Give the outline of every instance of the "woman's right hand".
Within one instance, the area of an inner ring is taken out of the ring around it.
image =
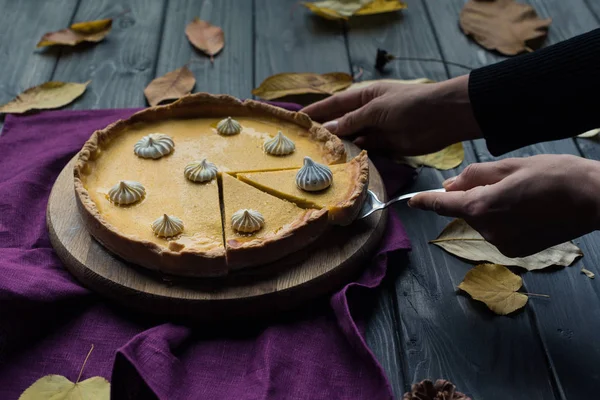
[[[361,89],[349,90],[308,106],[301,110],[317,121],[325,122],[324,127],[338,136],[354,139],[356,144],[364,148],[389,152],[398,156],[428,154],[460,141],[481,137],[480,131],[471,109],[468,92],[468,75],[435,84],[416,84],[376,83]]]

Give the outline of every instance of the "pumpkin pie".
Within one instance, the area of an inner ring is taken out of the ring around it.
[[[327,188],[319,191],[306,191],[299,188],[295,179],[298,169],[264,172],[241,173],[237,175],[239,179],[257,188],[274,196],[288,200],[304,208],[327,209],[329,214],[329,218],[332,223],[340,225],[346,225],[352,222],[362,207],[368,186],[369,170],[367,151],[363,151],[348,163],[329,166],[333,176],[332,184]]]
[[[126,260],[144,267],[171,274],[193,276],[209,276],[224,275],[232,268],[264,264],[300,248],[317,237],[323,230],[327,220],[327,210],[304,210],[292,203],[276,198],[233,178],[236,173],[293,169],[301,167],[305,156],[331,166],[347,161],[344,146],[340,140],[304,114],[292,112],[251,100],[241,101],[230,96],[199,93],[187,96],[169,105],[148,108],[94,133],[80,151],[74,170],[74,183],[77,203],[84,222],[90,233],[110,251]],[[237,207],[246,209],[260,206],[264,213],[265,225],[260,232],[242,235],[232,232],[227,225],[231,210]],[[294,144],[293,150],[288,149],[281,155],[268,154],[264,148],[266,142],[278,141],[283,136]],[[218,124],[229,117],[236,121],[232,133],[219,131]],[[220,197],[221,175],[225,199]]]
[[[258,259],[262,263],[269,263],[296,251],[310,243],[320,236],[327,227],[327,209],[302,209],[293,203],[273,196],[243,182],[227,174],[222,174],[224,233],[228,266],[234,269],[254,265]],[[252,210],[259,213],[265,222],[255,232],[247,233],[236,231],[232,225],[232,217],[238,210]]]

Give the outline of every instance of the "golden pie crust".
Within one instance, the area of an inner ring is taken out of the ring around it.
[[[156,271],[175,275],[205,277],[226,275],[231,269],[260,265],[274,261],[302,247],[320,235],[327,228],[328,210],[306,210],[300,219],[284,227],[261,241],[231,241],[227,243],[227,253],[224,244],[205,247],[201,249],[185,246],[176,241],[168,241],[165,245],[124,234],[105,218],[86,188],[85,181],[94,171],[95,161],[110,149],[110,143],[126,131],[142,124],[150,124],[173,120],[197,118],[221,118],[225,117],[272,118],[295,125],[306,130],[309,139],[320,146],[323,161],[331,165],[346,162],[346,153],[342,141],[302,113],[293,112],[252,100],[241,101],[231,96],[199,93],[187,96],[169,105],[149,108],[136,113],[126,120],[120,120],[93,134],[80,151],[74,169],[74,184],[77,204],[84,223],[89,232],[104,246],[113,253],[128,261]],[[360,185],[364,192],[352,194],[348,201],[362,204],[367,185]],[[229,171],[233,177],[236,171]],[[131,156],[135,157],[132,149]],[[272,243],[282,244],[277,246]]]

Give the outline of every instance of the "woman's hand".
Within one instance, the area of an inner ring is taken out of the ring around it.
[[[413,84],[379,83],[360,89],[346,91],[311,105],[301,110],[317,121],[328,121],[323,125],[334,134],[349,138],[356,138],[355,143],[363,148],[392,152],[396,155],[420,155],[434,152],[459,141],[477,138],[482,136],[471,109],[468,93],[468,75],[439,83],[429,84]]]
[[[469,165],[456,179],[443,182],[448,193],[426,193],[415,196],[408,202],[411,207],[434,211],[441,215],[462,218],[488,241],[493,244],[507,257],[524,257],[598,229],[600,210],[600,162],[568,155],[540,155],[526,158],[516,158],[493,162]]]

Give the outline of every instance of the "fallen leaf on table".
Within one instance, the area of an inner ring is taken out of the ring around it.
[[[37,45],[38,48],[41,47],[56,45],[65,45],[74,46],[82,42],[98,42],[105,38],[111,30],[112,24],[112,18],[92,21],[82,22],[73,24],[69,28],[54,32],[46,33],[40,40]]]
[[[434,383],[430,380],[424,380],[418,383],[411,385],[411,391],[404,394],[402,400],[471,400],[471,398],[456,390],[456,386],[449,381],[443,379],[439,379]]]
[[[522,278],[512,272],[504,266],[495,264],[480,264],[467,272],[463,281],[459,284],[458,288],[470,294],[472,298],[484,302],[494,313],[502,315],[506,315],[524,307],[528,300],[527,295],[516,291],[522,287]]]
[[[253,89],[252,94],[266,100],[271,100],[291,95],[306,94],[322,94],[331,95],[335,92],[339,91],[348,87],[352,84],[352,76],[346,73],[336,72],[323,74],[309,73],[283,73],[274,75],[269,77],[262,82],[258,88]]]
[[[41,378],[36,381],[22,393],[18,400],[110,400],[110,384],[105,378],[96,376],[80,382],[81,376],[86,363],[94,347],[93,344],[82,366],[79,375],[75,383],[63,376],[59,375],[47,375]]]
[[[568,266],[572,264],[574,260],[584,255],[579,248],[571,242],[567,242],[554,246],[535,254],[521,258],[510,258],[503,255],[495,246],[488,242],[476,231],[472,228],[462,219],[456,219],[451,222],[441,233],[438,238],[429,242],[438,246],[452,254],[467,260],[476,261],[484,261],[509,266],[516,266],[524,268],[528,270],[539,270],[553,265],[564,266]]]
[[[326,0],[314,2],[303,2],[302,4],[314,13],[324,18],[333,20],[340,19],[347,19],[354,15],[369,15],[396,11],[407,8],[406,3],[398,0]]]
[[[361,89],[376,83],[384,83],[407,84],[423,84],[432,83],[436,82],[427,78],[417,78],[419,79],[405,80],[391,79],[369,80],[353,83],[345,90],[350,90]]]
[[[196,18],[186,26],[185,33],[188,39],[192,45],[209,56],[211,62],[214,62],[214,56],[222,50],[225,42],[224,33],[220,27],[211,24],[198,18]]]
[[[26,90],[8,103],[0,106],[0,113],[12,113],[17,114],[36,109],[53,109],[61,107],[70,103],[84,93],[87,86],[91,81],[83,83],[78,83],[50,81]]]
[[[153,106],[157,105],[163,101],[178,99],[190,93],[194,86],[196,81],[192,72],[185,66],[183,66],[151,81],[144,91],[145,96],[149,104]]]
[[[584,138],[591,138],[597,136],[599,132],[600,134],[600,129],[593,129],[578,135],[577,136],[577,137]]]
[[[551,22],[551,18],[541,20],[531,6],[517,3],[513,0],[469,0],[463,8],[460,14],[460,27],[466,35],[472,36],[475,41],[485,48],[497,51],[505,55],[514,55],[528,51],[533,51],[532,47],[541,44],[540,40],[546,36],[548,27]]]
[[[593,279],[595,278],[595,274],[591,271],[587,269],[584,267],[582,267],[581,272],[587,276],[588,278]]]
[[[455,168],[461,164],[464,160],[464,149],[462,143],[459,142],[449,146],[437,152],[420,156],[407,156],[399,159],[398,162],[409,165],[415,168],[422,166],[426,166],[438,169],[439,170],[447,170]]]

